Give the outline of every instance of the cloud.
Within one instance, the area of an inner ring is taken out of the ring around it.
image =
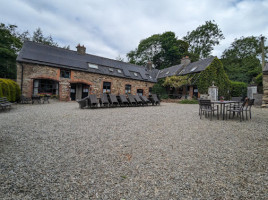
[[[0,14],[3,23],[10,24],[16,24],[22,31],[27,30],[33,32],[38,26],[42,29],[45,35],[51,34],[54,40],[62,46],[70,45],[71,49],[75,50],[75,46],[79,43],[85,45],[88,53],[115,59],[120,54],[123,58],[130,50],[134,50],[138,45],[140,41],[154,34],[162,33],[166,31],[174,31],[179,39],[186,35],[188,31],[192,31],[200,25],[204,24],[206,20],[214,20],[218,24],[226,39],[219,44],[212,53],[220,57],[224,49],[228,48],[235,38],[239,38],[242,36],[251,36],[268,35],[268,0],[247,0],[243,1],[231,0],[220,1],[210,0],[193,0],[189,1],[163,0],[156,1],[150,0],[145,1],[141,0],[132,1],[122,0],[86,0],[68,1],[60,0],[56,1],[48,0],[41,0],[37,1],[33,0],[0,0],[1,3]]]

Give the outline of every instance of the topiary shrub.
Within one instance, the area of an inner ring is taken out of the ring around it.
[[[15,81],[8,79],[0,79],[0,97],[7,97],[8,101],[15,102],[13,101],[18,101],[20,99],[20,95],[21,95],[20,89],[18,85]]]
[[[215,86],[219,87],[218,88],[218,96],[224,96],[227,100],[230,96],[229,92],[230,88],[230,81],[227,75],[224,70],[223,66],[221,62],[218,58],[215,58],[212,62],[205,70],[201,72],[199,78],[197,82],[198,91],[202,94],[207,94],[208,90],[209,87],[212,86],[212,82],[214,81]]]
[[[245,97],[247,94],[247,84],[243,82],[230,81],[231,85],[230,90],[230,95],[233,97]]]

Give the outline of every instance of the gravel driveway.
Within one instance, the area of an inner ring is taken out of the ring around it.
[[[268,159],[268,109],[253,108],[253,120],[240,123],[238,119],[225,121],[213,119],[212,121],[206,118],[200,120],[198,114],[198,105],[183,105],[171,103],[165,103],[155,107],[118,108],[108,109],[79,109],[76,102],[52,102],[51,104],[33,105],[17,105],[9,112],[0,112],[0,199],[167,199],[268,199],[268,177],[267,173]]]

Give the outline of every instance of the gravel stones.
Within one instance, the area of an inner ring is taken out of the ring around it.
[[[79,109],[77,102],[53,102],[49,104],[35,105],[18,105],[9,112],[0,112],[0,199],[7,199],[255,199],[267,199],[267,185],[268,109],[252,108],[253,117],[251,121],[239,122],[238,118],[225,121],[215,119],[211,121],[207,118],[198,119],[198,105],[185,105],[169,103],[164,103],[159,106],[101,109]]]

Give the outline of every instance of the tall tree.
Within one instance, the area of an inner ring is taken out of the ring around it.
[[[231,80],[236,81],[241,81],[246,83],[250,83],[253,79],[255,77],[262,71],[260,60],[261,51],[260,40],[261,42],[261,37],[250,36],[251,37],[242,37],[239,39],[235,39],[234,41],[229,48],[224,51],[222,57],[222,62],[226,72]],[[268,47],[266,46],[265,48],[267,53],[267,51]],[[268,54],[266,54],[266,58],[268,58]]]
[[[31,39],[32,41],[45,44],[48,45],[54,46],[58,46],[59,45],[55,42],[54,41],[51,35],[50,35],[46,37],[44,37],[43,33],[41,29],[42,28],[37,28],[36,31],[35,30]]]
[[[224,36],[221,30],[217,24],[213,21],[206,21],[205,24],[198,27],[194,30],[190,32],[188,32],[186,36],[182,39],[189,43],[189,52],[191,53],[197,57],[201,58],[205,58],[211,55],[212,49],[213,51],[214,46],[219,45],[220,41],[220,40],[224,39]]]
[[[141,41],[138,46],[134,51],[130,51],[127,55],[129,62],[140,65],[146,65],[148,61],[152,61],[157,69],[161,69],[175,65],[180,63],[180,60],[183,56],[188,54],[188,46],[187,42],[177,39],[174,32],[166,32],[162,34],[156,34],[149,37]]]
[[[1,22],[0,29],[0,77],[6,78],[10,78],[15,79],[16,77],[16,60],[17,54],[21,48],[22,47],[22,43],[19,37],[19,35],[16,31],[17,26],[13,25],[6,25],[2,23]]]

